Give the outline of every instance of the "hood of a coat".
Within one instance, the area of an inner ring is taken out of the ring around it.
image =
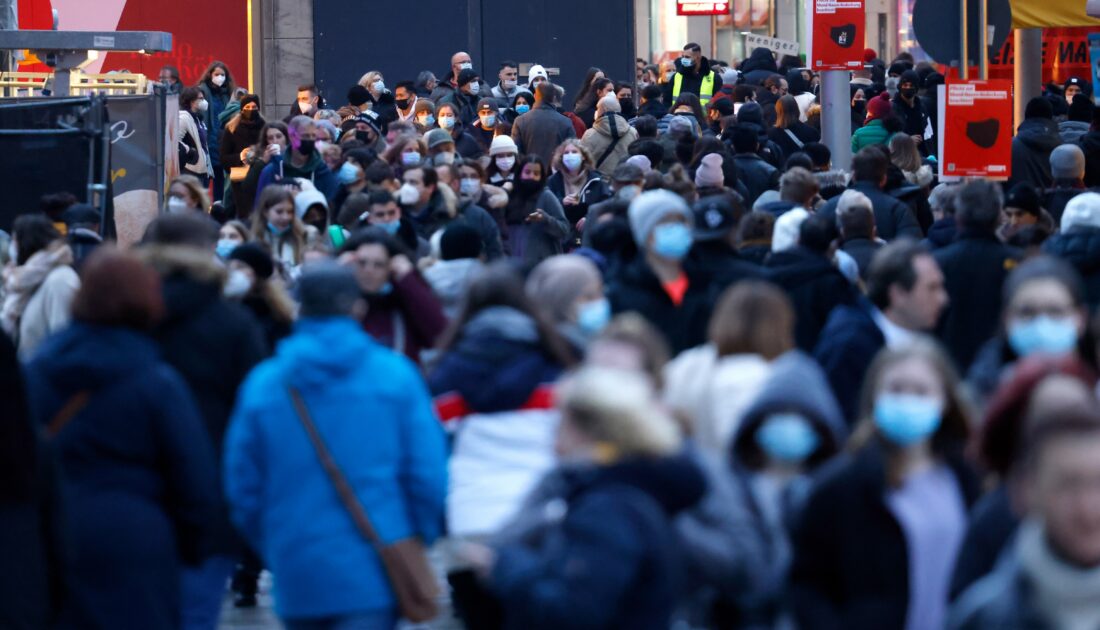
[[[751,52],[750,57],[743,62],[741,66],[741,72],[743,74],[757,70],[763,70],[774,73],[778,73],[778,68],[772,51],[766,48],[758,47]]]
[[[594,123],[593,128],[600,134],[609,138],[611,137],[611,129],[613,124],[619,136],[623,136],[627,134],[630,128],[628,121],[620,114],[616,113],[606,115],[598,119]]]
[[[692,507],[702,499],[706,491],[706,481],[703,471],[689,456],[681,454],[673,457],[659,458],[632,458],[607,466],[599,466],[570,469],[565,473],[572,488],[570,496],[576,496],[586,491],[613,486],[628,486],[642,491],[655,500],[669,516],[674,515]]]
[[[471,278],[485,267],[479,259],[455,259],[457,260],[439,261],[424,271],[423,275],[436,293],[445,301],[452,303],[460,301]]]
[[[310,389],[340,380],[356,370],[360,370],[371,354],[379,348],[362,329],[359,323],[348,317],[304,317],[295,324],[294,333],[279,343],[276,352],[277,359],[288,368],[289,378],[304,389]]]
[[[158,363],[160,355],[157,345],[150,337],[139,331],[118,327],[95,326],[75,321],[71,326],[46,340],[37,352],[28,369],[38,374],[58,392],[94,391],[118,382],[136,373],[149,370]]]
[[[821,440],[821,445],[808,463],[815,465],[830,457],[841,449],[846,438],[847,430],[842,413],[825,376],[820,367],[811,357],[794,349],[778,358],[773,364],[771,373],[761,390],[744,414],[731,444],[734,457],[739,461],[748,464],[761,461],[762,453],[755,440],[755,434],[765,419],[773,413],[790,412],[801,414],[813,424]]]
[[[1018,128],[1017,139],[1035,151],[1048,153],[1062,143],[1057,124],[1053,120],[1038,118],[1024,120]]]
[[[1089,274],[1100,271],[1100,228],[1081,225],[1073,227],[1069,230],[1056,235],[1047,240],[1043,245],[1043,251],[1063,259],[1070,263],[1080,272],[1084,274]]]
[[[161,275],[166,314],[162,326],[170,326],[173,321],[187,318],[220,298],[226,275],[225,269],[213,260],[213,254],[196,247],[166,246],[157,245],[143,248],[139,250],[143,260]]]
[[[437,395],[458,392],[471,410],[482,413],[492,413],[520,409],[539,386],[555,382],[562,369],[546,355],[541,346],[538,330],[533,319],[521,312],[507,307],[490,307],[479,312],[463,327],[461,336],[455,347],[445,354],[430,375],[429,380],[433,392]]]

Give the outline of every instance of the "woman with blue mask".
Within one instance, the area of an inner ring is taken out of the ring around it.
[[[1059,258],[1043,256],[1028,260],[1012,271],[1005,282],[1003,292],[1002,332],[984,345],[977,355],[968,375],[968,383],[984,399],[991,396],[1006,370],[1021,358],[1036,355],[1060,356],[1076,354],[1088,363],[1093,364],[1090,353],[1080,351],[1089,344],[1085,343],[1087,318],[1082,281],[1074,268]]]
[[[601,202],[611,197],[611,191],[607,180],[594,167],[592,154],[576,139],[570,139],[563,142],[555,152],[552,162],[554,172],[547,182],[547,189],[555,195],[561,203],[572,232],[570,243],[572,249],[580,244],[580,233],[576,226],[587,214],[590,206]]]
[[[977,476],[960,454],[969,434],[967,411],[957,389],[957,375],[943,351],[930,340],[918,340],[901,347],[882,351],[871,365],[864,384],[863,421],[855,431],[849,453],[819,477],[795,525],[792,537],[794,554],[790,575],[790,591],[797,620],[803,627],[939,629],[945,626],[952,570],[966,530],[968,510],[980,492]]]
[[[438,127],[449,134],[454,144],[454,150],[456,157],[467,158],[480,158],[484,153],[482,147],[467,130],[467,125],[463,118],[459,107],[455,103],[446,102],[438,104],[436,114]],[[429,149],[433,148],[429,141]]]
[[[753,591],[728,602],[740,618],[756,619],[768,627],[790,627],[791,611],[782,599],[779,587],[785,582],[791,559],[790,529],[810,491],[812,474],[840,450],[848,433],[843,417],[820,367],[807,355],[794,350],[774,360],[759,392],[740,416],[739,426],[726,445],[731,479],[741,490],[739,494],[760,538],[762,564],[751,568]],[[787,347],[793,347],[793,316],[788,312],[784,325]]]
[[[693,231],[694,221],[693,215],[684,198],[668,190],[653,190],[642,193],[632,201],[627,212],[630,230],[639,252],[630,262],[624,261],[609,278],[608,296],[614,313],[637,311],[663,332],[671,349],[677,353],[703,343],[711,311],[710,286],[687,256],[694,243]]]
[[[340,165],[333,169],[340,184],[338,189],[332,200],[331,208],[341,208],[350,195],[358,193],[369,193],[368,183],[366,174],[367,170],[377,159],[373,151],[361,148],[348,150],[342,157]],[[317,225],[319,230],[324,231],[321,226]]]
[[[588,258],[572,254],[548,258],[533,269],[526,282],[526,292],[529,299],[535,304],[539,305],[555,326],[558,332],[582,355],[589,341],[601,332],[610,321],[610,306],[604,294],[603,280],[598,267]]]
[[[510,106],[503,113],[503,118],[507,123],[512,124],[520,116],[530,111],[535,101],[533,94],[525,90],[520,90],[512,99]]]
[[[315,227],[303,224],[297,215],[293,193],[286,187],[279,185],[265,187],[261,193],[253,214],[251,231],[252,239],[265,245],[272,251],[274,260],[279,264],[285,279],[293,282],[300,274],[306,249],[317,240],[319,234]]]

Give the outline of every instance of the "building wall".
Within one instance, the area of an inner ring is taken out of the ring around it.
[[[315,78],[314,57],[314,25],[312,0],[260,0],[261,22],[259,26],[262,51],[259,62],[261,66],[261,102],[264,106],[264,115],[269,119],[283,119],[289,112],[289,108],[296,99],[297,86],[314,82]]]

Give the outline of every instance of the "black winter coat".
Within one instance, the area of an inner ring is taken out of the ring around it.
[[[1057,124],[1051,119],[1033,118],[1026,120],[1019,126],[1017,136],[1012,140],[1011,155],[1011,176],[1006,185],[1008,191],[1019,182],[1026,182],[1040,190],[1048,188],[1053,184],[1049,160],[1051,152],[1062,143]]]
[[[740,281],[763,278],[764,273],[760,266],[744,258],[732,247],[722,240],[712,240],[708,241],[696,241],[688,255],[689,262],[712,287],[712,298],[716,301],[724,289]]]
[[[248,374],[269,352],[263,337],[263,328],[243,306],[223,300],[218,272],[214,263],[195,255],[154,248],[148,252],[149,260],[162,276],[166,315],[154,333],[164,361],[176,370],[188,385],[207,430],[213,452],[221,453],[223,439],[235,403],[238,388]],[[229,520],[227,506],[219,491],[219,508],[212,553],[233,554],[239,552],[241,542]],[[221,457],[216,462],[217,478],[221,479]]]
[[[677,306],[668,295],[657,277],[647,264],[643,254],[639,254],[634,260],[618,268],[608,280],[607,294],[614,314],[633,311],[641,315],[663,333],[673,353],[677,354],[684,350],[702,344],[705,340],[712,307],[710,299],[710,289],[703,274],[686,262],[685,269],[689,282],[689,287],[681,304]]]
[[[952,244],[935,251],[933,255],[945,277],[945,288],[951,300],[938,321],[937,334],[949,351],[960,373],[966,373],[981,346],[997,333],[1002,303],[1002,286],[1008,275],[1022,256],[1022,252],[1000,242],[995,235],[968,232],[964,230]]]
[[[1074,182],[1068,182],[1056,181],[1054,187],[1047,190],[1043,193],[1042,202],[1042,208],[1048,211],[1051,216],[1054,220],[1055,226],[1059,226],[1066,206],[1070,200],[1082,193],[1091,191],[1076,186]]]
[[[790,593],[799,627],[820,630],[879,630],[904,628],[909,600],[908,554],[906,540],[900,525],[886,504],[885,456],[876,442],[850,455],[844,455],[826,465],[795,526],[792,538],[794,554],[790,575]],[[955,475],[961,493],[968,507],[976,500],[979,490],[976,476],[960,457],[948,456],[945,462]]]
[[[865,238],[855,238],[843,241],[841,249],[855,260],[859,268],[860,277],[866,281],[870,265],[874,255],[879,250],[884,246],[881,242]]]
[[[774,54],[766,48],[758,47],[751,52],[749,58],[745,60],[741,63],[740,70],[742,74],[743,82],[752,85],[762,85],[767,78],[778,73],[778,69],[776,63]]]
[[[855,304],[856,294],[851,284],[825,257],[800,247],[772,254],[765,263],[768,278],[786,291],[792,302],[796,315],[795,338],[797,347],[808,353],[812,353],[832,310],[840,304]]]
[[[751,207],[758,197],[766,190],[778,190],[780,173],[777,169],[755,153],[741,153],[733,156],[733,161],[737,166],[739,177],[748,191],[744,202],[747,207]]]
[[[1086,161],[1086,167],[1084,183],[1088,187],[1095,187],[1100,186],[1100,131],[1090,131],[1079,138],[1077,143],[1082,149],[1084,153]]]
[[[851,427],[857,420],[860,394],[866,372],[877,353],[885,346],[885,337],[871,316],[872,305],[864,298],[860,298],[856,305],[842,305],[831,312],[813,355],[825,373],[845,419]]]
[[[868,196],[872,203],[878,237],[888,241],[903,237],[918,239],[924,238],[914,213],[908,205],[880,189],[875,183],[868,181],[856,181],[849,187]],[[832,199],[817,210],[818,214],[832,220],[836,219],[836,210],[839,200],[839,196]]]
[[[796,122],[785,129],[771,127],[768,131],[768,138],[780,147],[785,160],[793,154],[802,151],[802,145],[812,142],[817,142],[821,140],[820,132],[806,123]],[[788,131],[799,139],[801,145],[789,136]]]
[[[1087,302],[1091,310],[1096,310],[1100,303],[1100,227],[1075,226],[1068,231],[1056,235],[1047,240],[1041,248],[1044,253],[1057,256],[1073,265],[1081,275],[1085,283]]]

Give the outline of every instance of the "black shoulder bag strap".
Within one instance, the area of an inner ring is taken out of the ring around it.
[[[614,117],[619,115],[613,112],[607,112],[605,116],[609,117],[608,122],[611,133],[611,142],[607,148],[597,161],[595,165],[597,169],[603,164],[613,151],[622,137],[618,132]]]

